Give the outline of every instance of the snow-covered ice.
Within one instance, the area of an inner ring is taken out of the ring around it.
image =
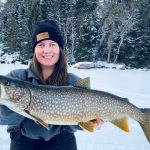
[[[129,70],[107,69],[83,69],[69,68],[69,71],[74,73],[78,75],[83,78],[89,76],[91,77],[91,84],[92,88],[105,91],[110,92],[119,96],[129,98],[130,102],[137,106],[142,108],[147,107],[145,108],[150,108],[150,71],[136,70]],[[93,133],[89,133],[85,131],[78,131],[76,134],[77,140],[78,150],[85,150],[83,149],[90,150],[150,150],[150,145],[146,139],[143,132],[141,128],[137,122],[131,119],[129,119],[130,130],[131,129],[130,133],[126,133],[122,131],[118,128],[109,123],[105,123],[101,128]],[[6,132],[6,126],[0,126],[0,150],[9,150],[9,142],[10,144],[9,136]],[[0,74],[5,74],[14,69],[19,68],[25,68],[28,66],[22,65],[0,64]]]

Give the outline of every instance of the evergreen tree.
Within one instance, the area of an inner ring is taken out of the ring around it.
[[[77,44],[76,59],[78,61],[94,61],[98,59],[97,57],[98,55],[99,38],[99,24],[98,24],[99,22],[97,18],[97,17],[92,16],[88,16],[84,21],[83,26],[81,26],[81,31],[78,43]]]
[[[4,32],[3,41],[5,47],[9,47],[4,51],[8,51],[6,52],[12,54],[15,52],[18,52],[19,56],[17,59],[20,61],[22,61],[30,58],[32,54],[31,37],[33,26],[34,23],[35,25],[35,21],[37,17],[38,16],[33,13],[37,11],[36,10],[38,5],[38,3],[35,4],[36,1],[32,2],[29,0],[9,0],[5,3],[4,7],[3,20],[3,28]],[[6,12],[6,10],[9,10],[9,12]]]
[[[93,61],[101,59],[106,60],[109,62],[117,62],[124,63],[131,66],[138,67],[150,66],[150,43],[149,39],[150,27],[150,8],[149,10],[150,0],[119,0],[110,1],[88,0],[37,0],[33,1],[29,0],[8,0],[5,4],[0,3],[0,39],[3,43],[5,47],[5,52],[13,54],[15,52],[19,53],[20,57],[16,59],[22,60],[26,59],[31,58],[32,52],[32,47],[31,40],[34,27],[37,21],[44,19],[52,19],[56,21],[60,28],[64,38],[65,42],[65,50],[68,56],[70,62],[74,62],[75,58],[78,61]]]
[[[54,9],[55,7],[54,6],[56,2],[55,0],[40,0],[39,7],[39,11],[38,20],[50,19],[55,20],[55,14]]]
[[[122,62],[126,64],[128,66],[140,68],[142,68],[150,65],[150,42],[149,38],[150,30],[150,11],[148,7],[147,7],[150,3],[149,1],[145,0],[138,2],[138,11],[140,12],[138,17],[137,19],[139,20],[128,34],[128,38],[126,38],[119,57],[118,60],[118,62]]]
[[[2,43],[3,35],[3,17],[2,13],[3,15],[4,3],[0,1],[0,42],[1,40],[0,45]]]

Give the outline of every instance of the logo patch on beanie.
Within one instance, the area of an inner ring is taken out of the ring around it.
[[[49,38],[49,33],[48,32],[44,32],[42,33],[41,33],[37,35],[36,36],[37,41],[38,41]]]

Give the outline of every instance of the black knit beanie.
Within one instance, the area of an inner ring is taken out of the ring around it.
[[[40,41],[42,41],[48,39],[52,40],[58,43],[59,46],[63,48],[64,44],[64,41],[62,36],[60,32],[60,30],[57,24],[52,20],[43,20],[39,22],[38,22],[36,26],[33,34],[32,40],[33,52],[35,47]]]

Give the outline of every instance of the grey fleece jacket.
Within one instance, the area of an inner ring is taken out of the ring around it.
[[[4,105],[0,105],[0,124],[3,125],[8,125],[8,127],[7,131],[9,132],[13,132],[19,129],[22,133],[23,135],[33,139],[44,139],[45,141],[49,140],[53,137],[61,132],[61,131],[66,130],[73,133],[78,129],[80,130],[82,129],[78,126],[62,125],[64,126],[56,125],[50,125],[49,123],[49,130],[48,130],[39,124],[38,124],[32,120],[18,114],[9,109],[5,106]],[[37,85],[37,84],[41,84],[39,79],[34,75],[32,71],[28,68],[29,69],[19,69],[11,71],[7,76],[23,80],[24,81],[30,82]],[[69,73],[68,74],[68,81],[70,85],[73,85],[74,83],[79,81],[80,79],[79,77],[73,74]]]

